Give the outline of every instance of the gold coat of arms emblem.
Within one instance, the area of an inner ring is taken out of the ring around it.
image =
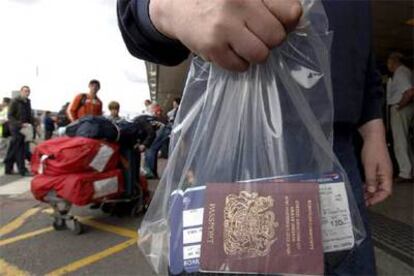
[[[224,217],[224,231],[223,235],[224,251],[228,256],[250,258],[265,256],[269,254],[272,244],[277,240],[276,233],[276,229],[279,225],[276,219],[275,214],[272,210],[274,203],[274,199],[270,196],[260,196],[256,192],[240,191],[239,195],[234,194],[230,194],[225,198]]]

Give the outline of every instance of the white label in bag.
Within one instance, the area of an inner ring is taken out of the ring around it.
[[[183,244],[187,244],[200,243],[202,240],[202,227],[198,227],[196,228],[192,228],[184,229],[183,232]]]
[[[201,246],[199,243],[198,245],[184,246],[183,249],[183,259],[186,260],[190,259],[199,258],[200,256],[200,252]]]
[[[305,67],[303,66],[298,66],[300,67],[296,70],[291,70],[291,75],[296,82],[306,89],[309,89],[313,87],[323,76],[323,74]]]
[[[320,192],[321,216],[321,225],[323,241],[324,252],[330,252],[351,249],[354,245],[355,239],[354,239],[352,222],[351,217],[346,190],[344,182],[337,182],[335,183],[327,183],[319,185]]]
[[[114,152],[114,150],[110,147],[104,144],[102,144],[99,150],[90,164],[90,166],[99,172],[103,172],[108,162],[112,156]]]
[[[204,208],[199,208],[197,209],[184,210],[183,213],[183,228],[190,227],[201,225],[203,224],[203,212]]]
[[[116,193],[118,190],[118,180],[117,176],[105,179],[96,181],[93,183],[94,187],[94,199],[99,198]]]

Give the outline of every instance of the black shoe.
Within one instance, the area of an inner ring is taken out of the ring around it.
[[[101,206],[101,204],[99,203],[95,203],[89,206],[89,208],[93,210],[99,209]]]
[[[13,166],[10,166],[8,163],[7,165],[4,161],[4,171],[5,175],[10,175],[14,174],[13,170]]]
[[[27,171],[26,171],[19,174],[23,177],[30,177],[34,176],[31,172]]]

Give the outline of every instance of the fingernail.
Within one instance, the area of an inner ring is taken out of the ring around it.
[[[372,186],[368,186],[368,190],[367,188],[368,192],[373,193],[376,191],[376,187]]]

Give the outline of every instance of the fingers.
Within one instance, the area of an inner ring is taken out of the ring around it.
[[[172,32],[171,36],[181,41],[186,47],[206,60],[210,61],[228,70],[239,71],[246,71],[249,65],[263,62],[267,59],[270,49],[281,44],[285,38],[287,31],[295,27],[301,16],[301,6],[298,0],[231,0],[219,0],[215,1],[190,1],[184,5],[175,4],[171,7],[179,7],[175,13],[164,7],[167,14],[180,14],[179,16],[174,16],[169,24],[161,24]]]
[[[256,18],[260,18],[260,20],[247,20],[246,25],[249,30],[256,36],[270,49],[271,49],[281,44],[286,37],[286,32],[284,27],[274,15],[266,8],[260,5],[257,9],[254,9],[251,11],[256,13],[251,17]]]
[[[371,206],[381,202],[383,201],[391,195],[391,191],[381,190],[377,192],[376,192],[366,199],[366,202],[367,206]]]
[[[369,163],[364,165],[365,179],[365,184],[366,192],[371,193],[375,193],[377,190],[378,183],[377,182],[377,164],[375,163]]]
[[[249,63],[238,55],[235,52],[230,46],[231,45],[226,45],[223,49],[213,52],[207,57],[209,61],[210,61],[225,69],[232,71],[242,72],[246,70],[249,66]]]
[[[240,32],[231,34],[229,37],[229,44],[223,46],[210,48],[207,52],[207,55],[203,55],[203,59],[211,61],[219,66],[228,70],[241,72],[247,70],[250,64],[260,63],[265,61],[269,54],[269,49],[260,39],[251,32],[248,28],[244,27]]]
[[[293,30],[296,26],[302,14],[302,6],[298,0],[263,0],[263,2],[270,12],[282,23],[286,30]]]
[[[365,197],[366,205],[369,206],[379,203],[383,201],[392,194],[392,175],[393,175],[391,162],[388,156],[384,156],[376,165],[365,165],[366,181]],[[375,176],[371,175],[375,170]],[[373,184],[373,180],[375,177],[375,184]]]
[[[373,198],[376,196],[378,186],[377,177],[377,163],[373,163],[369,162],[371,163],[365,163],[364,166],[365,178],[365,182],[364,189],[365,187],[364,195],[366,207],[372,205]]]
[[[383,170],[380,166],[378,173],[376,186],[374,192],[374,189],[372,189],[373,185],[365,185],[365,191],[364,195],[366,204],[367,206],[371,206],[381,202],[383,201],[387,198],[392,194],[392,170],[388,170],[387,166]]]
[[[269,50],[267,46],[256,36],[247,28],[243,28],[240,33],[233,33],[230,38],[230,45],[234,52],[243,59],[250,63],[259,63],[264,62],[267,58],[269,54]]]
[[[393,170],[391,161],[389,157],[385,158],[384,159],[384,160],[379,166],[378,176],[381,184],[381,188],[392,193],[393,177]]]

